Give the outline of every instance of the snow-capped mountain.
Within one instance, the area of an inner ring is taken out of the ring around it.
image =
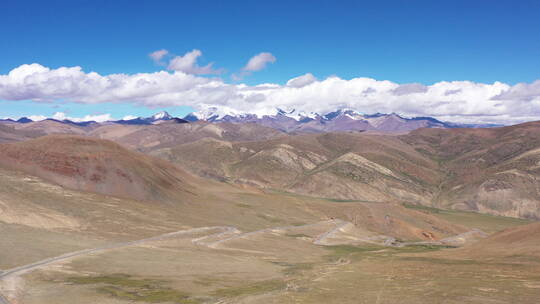
[[[420,128],[459,128],[494,127],[500,125],[480,124],[461,124],[441,121],[431,117],[420,117],[406,118],[395,113],[387,114],[380,113],[370,114],[365,114],[353,109],[344,108],[323,114],[313,112],[309,113],[293,110],[275,109],[272,114],[260,115],[249,113],[242,113],[229,108],[212,106],[207,106],[199,111],[191,113],[182,118],[174,117],[164,110],[149,117],[140,117],[104,122],[127,125],[148,125],[184,123],[202,121],[213,123],[253,123],[290,133],[295,132],[309,133],[343,131],[367,131],[393,133],[406,132]],[[49,118],[44,121],[51,121],[83,127],[102,124],[94,121],[84,121],[58,120]],[[33,122],[31,119],[24,117],[17,120],[3,118],[0,122],[8,124],[25,124]]]
[[[155,121],[162,120],[169,120],[173,118],[169,113],[165,111],[161,111],[161,112],[155,114],[151,116],[151,119]]]
[[[193,112],[185,116],[183,119],[192,122],[202,120],[211,122],[218,121],[222,121],[227,119],[227,117],[232,118],[243,117],[241,116],[246,115],[232,109],[224,107],[207,106],[196,112]]]
[[[409,118],[403,117],[395,113],[385,114],[381,113],[369,114],[365,114],[353,109],[345,108],[323,114],[313,112],[309,113],[293,110],[276,109],[274,114],[262,115],[244,113],[212,106],[199,111],[188,114],[184,119],[192,122],[196,121],[246,123],[255,123],[274,128],[287,132],[317,132],[340,131],[370,131],[393,132],[405,132],[423,127],[436,128],[477,127],[476,125],[468,125],[444,122],[431,117],[419,117]],[[487,127],[493,127],[498,125],[488,125],[482,124],[477,126]]]
[[[158,124],[166,122],[175,123],[186,123],[189,122],[183,119],[171,116],[168,112],[164,111],[155,114],[149,117],[143,118],[144,117],[139,117],[131,119],[119,120],[113,122],[118,124],[137,125],[141,125]]]

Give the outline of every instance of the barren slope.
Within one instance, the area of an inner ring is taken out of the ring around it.
[[[165,148],[172,147],[176,145],[196,141],[200,139],[208,137],[221,140],[236,141],[267,139],[279,136],[283,133],[274,129],[251,123],[246,124],[218,123],[197,122],[195,123],[175,124],[141,125],[126,125],[110,124],[99,127],[89,133],[90,136],[113,140],[127,147],[144,151],[160,148]]]
[[[540,174],[540,131],[540,122],[534,122],[514,126],[488,129],[420,129],[400,138],[409,143],[420,152],[438,161],[447,176],[440,186],[440,194],[437,201],[438,206],[477,211],[485,213],[528,218],[540,218],[540,188],[538,181]]]
[[[13,127],[19,130],[36,131],[46,134],[77,134],[81,135],[92,129],[90,126],[84,127],[76,125],[72,123],[64,122],[52,119],[47,119],[45,120],[32,122],[21,124],[12,124]]]
[[[136,152],[130,151],[113,142],[93,138],[68,135],[50,135],[36,139],[15,143],[1,144],[0,149],[0,166],[11,169],[18,170],[46,179],[68,188],[142,200],[158,200],[175,197],[181,197],[189,193],[192,187],[189,183],[191,176],[172,165]]]
[[[506,229],[495,234],[469,247],[458,250],[462,256],[498,257],[500,258],[509,257],[520,259],[532,259],[538,261],[540,258],[540,222],[536,222],[530,224]]]
[[[0,293],[14,303],[64,303],[76,298],[78,303],[257,303],[320,303],[321,298],[329,303],[357,303],[360,297],[371,303],[421,302],[490,303],[494,299],[515,299],[523,303],[534,303],[537,295],[536,285],[524,286],[537,276],[537,263],[527,261],[527,268],[475,262],[464,256],[465,262],[450,262],[435,255],[408,256],[415,253],[442,250],[450,256],[457,251],[428,243],[465,233],[476,227],[446,218],[437,213],[426,212],[420,207],[408,208],[396,203],[331,200],[271,191],[195,178],[167,163],[126,149],[110,141],[77,136],[55,135],[0,146],[0,269],[5,270],[85,248],[101,248],[121,242],[127,246],[80,255],[0,280]],[[355,134],[326,134],[322,135],[296,136],[264,141],[235,143],[209,138],[158,151],[170,153],[180,162],[193,166],[206,157],[213,158],[202,171],[235,174],[261,168],[260,175],[248,175],[252,181],[279,183],[299,172],[302,176],[314,171],[334,173],[344,163],[359,171],[362,177],[374,176],[374,184],[345,177],[334,184],[353,183],[363,189],[371,187],[383,195],[398,196],[387,186],[395,182],[397,187],[418,182],[406,191],[414,194],[425,186],[410,177],[438,182],[437,164],[408,147],[395,137],[373,137]],[[496,238],[497,244],[523,245],[523,241],[513,233]],[[139,194],[165,203],[131,200],[91,192],[128,196]],[[184,230],[189,232],[165,239],[156,238],[144,243],[126,242]],[[429,242],[400,247],[392,247],[393,242],[407,242]],[[473,223],[490,216],[467,213]],[[477,295],[475,288],[483,288],[493,293]],[[489,217],[505,226],[506,218]],[[226,162],[235,157],[233,166]]]
[[[233,142],[205,139],[168,148],[152,150],[150,153],[174,162],[198,175],[215,177],[236,182],[252,184],[265,188],[272,188],[317,196],[340,199],[352,199],[372,201],[386,201],[394,199],[407,200],[428,204],[442,178],[435,162],[419,153],[395,137],[366,135],[357,133],[327,133],[290,136],[285,136],[275,139],[261,141]]]
[[[0,143],[19,141],[25,140],[37,137],[44,135],[41,131],[18,130],[13,128],[11,124],[0,123]]]

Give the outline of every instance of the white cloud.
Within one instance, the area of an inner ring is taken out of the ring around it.
[[[69,120],[75,122],[82,122],[91,121],[102,122],[107,121],[114,120],[110,114],[88,115],[87,115],[83,117],[72,117],[68,116],[63,112],[56,112],[51,118],[58,120]]]
[[[101,122],[114,120],[114,119],[111,115],[111,114],[106,113],[108,114],[92,115],[87,115],[81,118],[73,118],[79,121],[92,121]]]
[[[537,80],[532,83],[528,84],[529,83],[521,83],[517,84],[508,90],[497,96],[494,98],[499,100],[510,99],[515,99],[519,100],[530,101],[536,99],[540,96],[540,80]]]
[[[287,83],[287,86],[292,87],[298,88],[303,87],[317,81],[317,80],[314,75],[310,74],[312,73],[308,73],[301,76],[294,78],[290,79]]]
[[[395,89],[392,92],[396,95],[405,95],[417,93],[423,93],[427,92],[428,88],[427,86],[417,83],[412,83],[410,84],[406,84],[400,85]]]
[[[101,75],[94,72],[85,73],[80,67],[65,67],[51,69],[38,64],[21,65],[5,75],[0,75],[0,100],[29,100],[53,102],[57,100],[85,103],[116,102],[131,102],[155,108],[159,107],[189,105],[198,109],[212,105],[225,106],[236,111],[260,114],[274,113],[276,108],[295,109],[300,111],[325,113],[342,107],[353,108],[364,113],[393,112],[408,116],[429,116],[459,122],[484,122],[512,123],[540,119],[540,81],[527,84],[510,85],[499,82],[488,84],[465,81],[439,82],[431,85],[411,84],[399,84],[389,81],[381,81],[369,78],[342,79],[336,76],[317,81],[311,73],[291,79],[284,85],[266,83],[253,86],[242,84],[230,84],[219,79],[196,76],[183,71],[146,73]],[[107,119],[104,115],[92,119]]]
[[[252,72],[261,70],[265,68],[268,63],[273,63],[277,60],[276,59],[271,53],[265,52],[263,52],[254,56],[253,56],[243,68],[244,71]]]
[[[39,121],[47,119],[47,117],[42,115],[30,115],[32,116],[28,116],[27,118],[33,121]]]
[[[158,64],[162,64],[161,60],[167,55],[169,54],[168,50],[164,49],[162,49],[153,52],[149,54],[149,56],[154,62]]]
[[[62,100],[85,103],[97,103],[109,101],[130,101],[150,105],[154,104],[158,106],[170,103],[173,98],[185,98],[180,103],[195,99],[199,95],[204,93],[199,91],[211,91],[214,87],[223,85],[219,81],[187,74],[182,72],[169,72],[163,71],[152,73],[142,73],[129,75],[125,74],[112,74],[103,76],[94,72],[86,73],[79,67],[63,67],[56,69],[50,69],[35,63],[28,65],[23,65],[10,71],[7,75],[0,75],[0,100],[24,100],[47,101]]]
[[[138,118],[137,116],[131,115],[127,115],[123,117],[122,120],[130,120]]]
[[[26,117],[33,121],[41,121],[50,118],[61,121],[65,120],[69,120],[75,122],[85,122],[90,121],[103,122],[108,121],[115,120],[110,114],[88,115],[81,117],[72,117],[68,116],[63,112],[55,112],[52,116],[48,117],[43,115],[31,115]]]
[[[189,74],[217,74],[222,71],[212,69],[213,63],[209,63],[208,65],[202,67],[197,65],[197,61],[198,57],[202,56],[202,51],[195,49],[190,52],[188,52],[182,56],[177,56],[171,59],[168,66],[168,70],[179,71]]]

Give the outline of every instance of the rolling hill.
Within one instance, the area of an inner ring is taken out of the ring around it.
[[[440,181],[440,173],[435,162],[412,149],[395,137],[389,136],[377,136],[354,133],[328,133],[324,134],[309,134],[294,136],[286,136],[275,139],[262,141],[234,142],[211,139],[204,139],[168,148],[151,150],[152,154],[177,163],[184,168],[202,176],[208,176],[239,183],[250,184],[265,188],[282,190],[322,197],[371,201],[406,200],[427,204],[435,192],[436,186]]]
[[[486,148],[497,144],[496,137],[507,140],[504,134],[485,135],[468,146],[470,134],[464,135],[457,129],[458,144],[434,142],[433,138],[446,138],[447,134],[411,134],[412,138],[358,133],[330,133],[291,135],[253,124],[213,124],[199,122],[187,124],[123,125],[112,124],[95,129],[95,133],[114,140],[75,135],[52,135],[0,144],[0,282],[0,300],[9,303],[62,303],[76,297],[80,303],[168,303],[285,303],[291,299],[304,303],[317,303],[322,297],[330,303],[356,303],[359,296],[376,303],[382,286],[387,293],[385,303],[394,303],[405,297],[412,303],[425,300],[426,284],[429,288],[429,301],[489,302],[495,298],[530,303],[537,299],[537,226],[522,226],[500,232],[487,239],[481,229],[490,233],[528,222],[523,220],[458,211],[449,211],[426,207],[443,201],[451,169],[464,174],[468,168],[451,158],[475,151],[479,140]],[[493,164],[506,170],[507,164],[525,171],[536,161],[535,144]],[[472,154],[487,155],[501,153],[483,148]],[[213,179],[199,178],[184,171],[189,171]],[[490,293],[475,294],[481,289]]]
[[[162,161],[151,158],[143,154],[128,150],[113,142],[94,138],[69,135],[50,135],[22,142],[2,144],[0,148],[0,166],[13,170],[19,170],[48,180],[70,189],[93,192],[141,200],[161,200],[173,197],[178,197],[190,193],[192,177],[174,166]]]
[[[484,129],[460,129],[444,130],[422,129],[414,131],[400,138],[423,154],[438,161],[441,170],[445,171],[446,177],[444,182],[440,184],[440,192],[434,204],[440,207],[470,210],[499,215],[540,219],[540,189],[537,182],[540,175],[539,165],[540,157],[539,151],[540,145],[540,122],[533,122],[508,127]]]
[[[283,134],[276,138],[265,140],[231,141],[224,137],[201,138],[167,146],[142,147],[149,153],[177,163],[195,174],[238,183],[245,183],[268,189],[275,189],[328,198],[374,201],[396,200],[443,208],[466,210],[499,215],[536,219],[540,218],[540,189],[537,182],[540,168],[540,123],[534,122],[509,127],[476,129],[459,128],[451,129],[439,129],[427,128],[415,130],[408,134],[397,136],[343,132],[315,134]]]

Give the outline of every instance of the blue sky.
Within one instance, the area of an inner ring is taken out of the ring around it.
[[[150,73],[166,69],[149,59],[148,54],[160,49],[166,49],[172,54],[180,56],[196,48],[202,52],[197,63],[202,66],[214,61],[213,67],[225,70],[222,74],[200,77],[218,77],[228,84],[244,83],[251,86],[263,83],[285,84],[291,78],[310,73],[320,80],[335,75],[343,79],[362,77],[391,81],[398,84],[419,83],[428,86],[441,81],[465,80],[489,84],[497,81],[512,85],[522,82],[530,83],[540,78],[540,32],[540,1],[378,1],[222,1],[25,1],[3,1],[0,5],[0,76],[23,64],[37,63],[51,69],[79,66],[86,72],[94,71],[102,75],[121,73]],[[47,115],[60,111],[79,117],[89,114],[109,113],[118,118],[127,115],[149,115],[157,110],[166,109],[179,116],[191,110],[188,104],[150,107],[147,103],[136,105],[125,100],[113,103],[79,104],[74,97],[67,102],[51,101],[45,102],[0,100],[0,116]],[[270,52],[277,60],[237,81],[230,77],[238,74],[249,58],[262,52]]]

